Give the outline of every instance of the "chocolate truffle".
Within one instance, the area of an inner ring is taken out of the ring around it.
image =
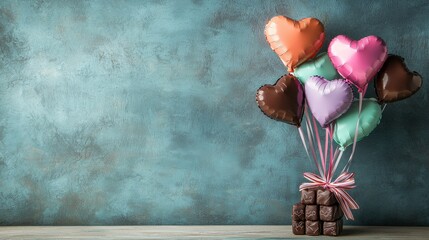
[[[319,220],[319,212],[318,205],[306,205],[305,210],[305,218],[306,220],[315,221]]]
[[[333,236],[337,236],[341,234],[343,225],[343,221],[344,220],[340,219],[339,220],[331,222],[324,222],[323,225],[323,233],[324,235]]]
[[[316,190],[309,190],[305,189],[301,191],[301,203],[305,204],[312,205],[316,204]]]
[[[337,203],[337,201],[335,196],[333,193],[326,189],[321,189],[317,190],[317,204],[320,205],[333,205]]]
[[[305,221],[298,221],[292,220],[292,228],[293,234],[298,235],[304,235],[305,233]]]
[[[304,221],[305,219],[305,205],[301,203],[298,203],[293,205],[292,216],[292,220],[299,221]]]
[[[307,220],[305,226],[305,231],[306,235],[315,236],[320,235],[322,231],[322,223],[319,221],[311,221]]]
[[[320,207],[319,214],[320,220],[325,221],[335,221],[343,216],[343,214],[339,205],[325,206],[321,205]]]

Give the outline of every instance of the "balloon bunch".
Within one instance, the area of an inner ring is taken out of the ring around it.
[[[258,89],[256,96],[257,103],[262,112],[270,118],[296,126],[309,159],[313,160],[320,175],[309,173],[304,173],[304,177],[312,183],[303,183],[299,189],[324,187],[333,192],[339,201],[346,218],[354,219],[350,209],[357,209],[358,205],[346,191],[354,187],[354,174],[348,172],[355,150],[356,142],[369,135],[380,122],[382,113],[386,104],[408,98],[419,90],[422,84],[422,78],[418,73],[409,71],[402,57],[395,55],[388,55],[386,44],[379,36],[368,36],[356,41],[342,35],[335,36],[329,44],[328,52],[316,55],[322,46],[325,38],[324,26],[317,18],[307,18],[297,21],[284,16],[275,16],[267,24],[265,28],[265,34],[267,41],[272,49],[279,57],[288,70],[289,74],[280,77],[274,85],[265,85]],[[333,178],[345,149],[351,146],[352,150],[348,160],[343,169],[334,181]],[[375,87],[378,100],[371,98],[364,98],[368,85],[375,77]],[[359,99],[354,99],[353,86],[357,89]],[[322,131],[319,135],[319,127],[325,130],[325,140],[323,144]],[[334,141],[339,145],[334,148]]]

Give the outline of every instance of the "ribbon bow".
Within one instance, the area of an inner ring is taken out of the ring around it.
[[[333,182],[316,174],[308,172],[303,174],[305,178],[309,180],[309,183],[304,183],[300,185],[300,191],[307,189],[314,189],[323,188],[328,190],[334,194],[347,220],[348,219],[354,220],[353,213],[352,215],[351,209],[359,209],[358,205],[355,201],[346,191],[354,188],[355,186],[354,173],[346,172],[341,173]]]

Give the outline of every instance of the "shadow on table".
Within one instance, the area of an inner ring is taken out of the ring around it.
[[[367,235],[371,233],[373,233],[378,230],[375,228],[356,227],[353,227],[351,228],[345,227],[342,232],[341,235],[342,236],[352,236]]]

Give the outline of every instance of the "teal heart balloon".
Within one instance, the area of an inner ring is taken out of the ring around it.
[[[295,69],[294,74],[304,86],[306,82],[311,76],[320,76],[328,80],[338,79],[341,76],[337,72],[332,63],[327,53],[321,53],[314,58],[300,65]]]
[[[340,150],[344,150],[348,146],[352,144],[354,139],[356,125],[358,118],[359,104],[359,100],[355,100],[352,104],[348,111],[341,116],[336,120],[334,132],[334,139],[340,146]],[[379,123],[381,119],[381,110],[380,106],[375,99],[363,99],[362,105],[362,109],[360,117],[358,133],[357,140],[358,141],[369,135],[376,127]]]

